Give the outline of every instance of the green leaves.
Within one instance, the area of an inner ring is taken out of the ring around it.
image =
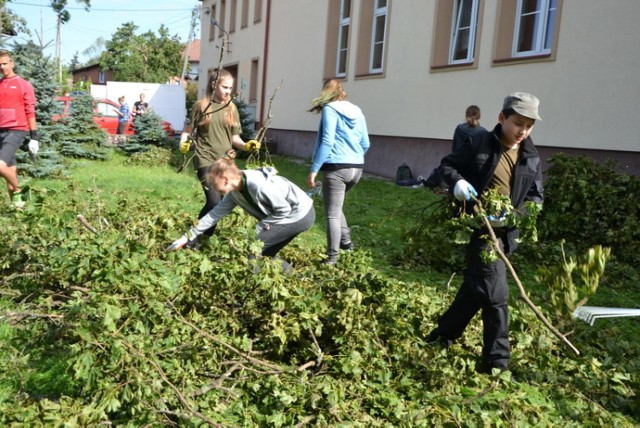
[[[106,50],[100,55],[100,63],[102,67],[114,71],[115,80],[122,81],[157,83],[165,83],[167,76],[180,76],[182,66],[181,55],[184,45],[177,36],[170,36],[167,28],[161,25],[157,33],[150,31],[140,34],[135,34],[138,27],[132,22],[128,22],[119,27],[106,44]]]
[[[605,265],[611,254],[611,249],[598,246],[589,249],[586,254],[575,258],[565,256],[563,243],[561,243],[563,262],[557,266],[539,268],[536,280],[546,285],[548,288],[552,306],[561,328],[565,328],[573,323],[572,314],[577,307],[585,304],[590,297],[594,295],[604,273]]]
[[[545,185],[545,206],[541,217],[540,230],[542,239],[557,241],[562,240],[577,247],[577,251],[586,251],[590,246],[599,245],[610,247],[614,256],[619,260],[634,265],[640,264],[640,252],[628,250],[635,247],[640,240],[640,205],[637,198],[640,193],[640,178],[620,172],[617,164],[610,160],[601,164],[583,156],[570,156],[558,154],[551,158],[551,165],[547,171],[547,181]]]
[[[124,166],[111,160],[108,164],[90,163],[90,176],[83,185],[73,179],[43,184],[37,191],[38,202],[28,211],[14,212],[0,206],[0,390],[0,426],[70,425],[185,426],[482,426],[502,423],[517,426],[589,425],[601,420],[618,426],[632,426],[639,350],[637,342],[620,339],[627,331],[585,329],[576,324],[574,333],[586,358],[565,359],[557,342],[540,326],[531,312],[514,301],[511,310],[513,369],[520,382],[511,382],[510,372],[491,377],[474,373],[482,344],[481,319],[474,319],[460,339],[447,350],[430,347],[423,340],[454,296],[460,277],[403,267],[392,270],[379,255],[389,251],[387,244],[402,247],[373,220],[390,207],[376,208],[381,191],[370,197],[360,194],[363,206],[353,207],[357,249],[341,255],[338,265],[331,268],[320,263],[325,243],[321,223],[286,247],[279,256],[295,265],[294,273],[282,272],[280,261],[258,257],[249,261],[248,254],[260,254],[260,246],[252,239],[255,221],[237,209],[220,223],[217,233],[198,251],[163,252],[164,245],[192,224],[201,197],[199,184],[167,168]],[[577,260],[572,280],[593,284],[604,262],[605,251],[596,250]],[[446,235],[432,235],[429,251],[447,248]],[[402,215],[386,216],[390,231],[407,221]],[[95,235],[75,219],[81,212],[97,231]],[[305,178],[303,165],[288,175]],[[365,182],[353,192],[362,192],[372,184]],[[455,225],[471,226],[468,218]],[[453,264],[451,253],[442,259]],[[443,202],[443,213],[452,207]]]

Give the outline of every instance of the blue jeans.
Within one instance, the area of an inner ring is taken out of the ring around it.
[[[343,206],[346,193],[354,187],[359,181],[362,175],[362,168],[344,168],[332,171],[323,171],[322,189],[326,222],[327,246],[327,253],[330,262],[335,262],[338,257],[340,246],[348,245],[351,241],[350,232],[343,211]]]

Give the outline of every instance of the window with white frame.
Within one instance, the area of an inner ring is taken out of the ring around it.
[[[449,58],[449,64],[455,64],[473,62],[475,53],[475,44],[477,29],[479,0],[454,0],[454,8],[452,16],[452,29]]]
[[[340,17],[338,33],[337,59],[336,64],[336,77],[344,77],[346,74],[349,37],[349,32],[351,21],[351,0],[340,0]]]
[[[104,71],[99,71],[98,83],[105,83],[106,81],[106,75]]]
[[[550,53],[553,44],[554,32],[557,9],[557,0],[518,0],[515,26],[516,24],[513,51],[513,56],[526,56]]]
[[[373,19],[371,47],[370,64],[370,72],[375,73],[382,72],[384,53],[386,34],[387,0],[375,0],[375,6]]]

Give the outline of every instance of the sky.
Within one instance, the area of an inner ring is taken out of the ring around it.
[[[61,28],[61,55],[63,64],[69,64],[76,52],[82,64],[88,59],[83,52],[94,44],[97,39],[101,37],[108,41],[119,27],[126,22],[132,22],[139,27],[136,34],[152,31],[156,34],[162,23],[168,28],[170,36],[177,35],[182,42],[187,42],[191,29],[192,9],[202,3],[196,0],[91,0],[90,12],[85,11],[82,4],[74,0],[68,0],[68,10],[72,18]],[[39,44],[41,39],[45,47],[45,55],[55,56],[56,32],[56,17],[49,5],[51,0],[14,0],[6,4],[6,8],[25,19],[33,41]],[[13,40],[22,42],[29,38],[21,34],[8,40],[10,44]],[[199,22],[196,28],[195,38],[199,38]]]

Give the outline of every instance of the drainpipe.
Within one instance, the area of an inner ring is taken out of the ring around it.
[[[268,59],[269,43],[270,23],[270,19],[271,1],[267,0],[266,5],[265,32],[264,40],[263,61],[263,67],[261,89],[260,110],[259,128],[263,126],[263,118],[265,114],[264,110],[266,93],[266,80]]]

